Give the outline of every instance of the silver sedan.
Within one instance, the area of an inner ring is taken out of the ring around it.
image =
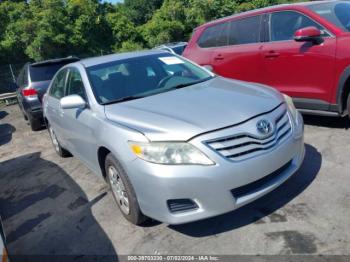
[[[75,155],[95,173],[105,178],[124,217],[135,224],[140,224],[148,217],[170,224],[179,224],[215,216],[238,208],[268,193],[280,185],[297,171],[304,159],[303,125],[302,117],[296,110],[291,99],[266,86],[222,78],[179,56],[161,51],[146,51],[105,56],[83,60],[67,65],[56,74],[43,100],[44,115],[55,150],[61,156]]]

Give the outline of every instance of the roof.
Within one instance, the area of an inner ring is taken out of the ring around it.
[[[180,46],[183,46],[189,44],[186,42],[173,42],[169,43],[165,43],[161,45],[155,47],[153,48],[158,48],[167,47],[172,48]]]
[[[329,3],[334,2],[345,2],[347,1],[331,0],[328,0],[324,1],[310,1],[306,2],[292,3],[275,5],[258,9],[256,9],[240,13],[234,14],[233,15],[214,20],[199,26],[198,28],[216,23],[222,21],[229,19],[241,17],[248,16],[251,14],[253,15],[254,14],[267,12],[275,9],[293,7],[299,7],[308,6],[312,5]]]
[[[84,59],[79,62],[80,63],[85,67],[89,67],[105,63],[117,61],[134,58],[147,56],[152,55],[163,54],[166,52],[162,50],[148,50],[146,51],[128,52],[126,53],[114,54],[96,57]]]
[[[53,59],[37,62],[29,64],[34,67],[44,66],[46,65],[62,63],[62,62],[69,63],[75,62],[81,60],[77,57],[69,56],[70,57],[62,58]]]

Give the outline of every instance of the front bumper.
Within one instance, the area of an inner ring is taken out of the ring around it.
[[[303,161],[305,152],[303,135],[296,137],[293,129],[290,135],[280,144],[258,156],[242,161],[229,161],[207,147],[202,142],[205,137],[198,137],[190,142],[199,148],[217,163],[212,166],[171,166],[148,163],[140,159],[136,159],[126,167],[128,174],[135,189],[141,210],[147,216],[169,224],[180,224],[207,218],[229,212],[253,201],[272,191],[284,182],[298,170]],[[198,208],[190,211],[175,213],[170,212],[167,201],[173,199],[190,199],[196,203]],[[271,179],[259,185],[248,193],[237,197],[232,194],[232,190],[255,182],[273,173],[284,165],[290,164]]]

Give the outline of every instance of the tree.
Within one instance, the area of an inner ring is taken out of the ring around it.
[[[81,57],[92,56],[113,52],[129,51],[157,45],[167,42],[188,40],[194,28],[208,21],[241,12],[284,2],[290,2],[291,0],[161,0],[126,0],[122,3],[112,5],[96,0],[1,0],[0,4],[0,63],[19,62],[24,62],[30,59],[40,60],[71,55],[76,55]]]
[[[108,22],[106,18],[107,12],[107,5],[101,5],[98,0],[68,0],[66,8],[69,19],[67,26],[69,32],[69,36],[68,40],[71,52],[84,57],[86,56],[97,55],[103,53],[110,52],[113,42],[112,33]]]
[[[24,37],[31,40],[26,47],[25,51],[28,56],[36,60],[40,60],[58,57],[66,55],[68,48],[68,42],[69,30],[67,27],[68,21],[67,12],[63,1],[59,0],[48,0],[44,1],[36,0],[32,0],[30,3],[30,11],[32,15],[32,20],[28,22],[32,26],[33,31],[23,36]],[[32,36],[32,32],[34,32],[34,37]]]
[[[124,3],[125,7],[128,11],[132,21],[137,25],[141,25],[145,23],[152,18],[154,12],[162,6],[163,2],[163,0],[125,0]]]
[[[186,13],[185,15],[187,1],[183,0],[165,0],[161,8],[155,12],[151,20],[146,23],[142,28],[142,33],[144,38],[147,42],[150,48],[163,43],[182,40],[186,37]]]
[[[108,13],[106,18],[111,30],[113,38],[113,50],[117,52],[120,48],[127,49],[128,52],[135,42],[135,47],[142,46],[142,44],[137,44],[141,37],[139,34],[137,29],[132,21],[128,18],[124,12],[116,10],[115,12]],[[123,48],[123,43],[126,43]]]
[[[25,2],[21,1],[16,2],[10,1],[5,1],[0,4],[0,63],[5,63],[21,61],[25,59],[26,57],[24,46],[29,43],[28,34],[34,31],[30,22],[31,16],[29,12],[27,12],[28,6]]]

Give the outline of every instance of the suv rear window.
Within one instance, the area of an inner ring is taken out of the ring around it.
[[[307,7],[319,15],[340,28],[346,31],[350,31],[350,3],[340,2],[334,2],[332,3],[326,3],[316,4],[308,6]]]
[[[238,45],[245,44],[256,43],[260,42],[260,34],[261,16],[254,16],[251,17],[225,22],[217,25],[211,26],[205,29],[198,41],[198,45],[203,48],[214,47],[226,46],[231,45]]]
[[[227,23],[222,23],[217,25],[211,26],[205,29],[198,41],[198,45],[203,48],[215,47],[219,46],[223,46],[227,45],[228,32],[229,26],[229,22],[225,22]]]
[[[56,64],[51,64],[36,66],[30,66],[29,70],[30,74],[31,81],[34,82],[46,81],[51,80],[57,71],[67,63],[54,63]]]

